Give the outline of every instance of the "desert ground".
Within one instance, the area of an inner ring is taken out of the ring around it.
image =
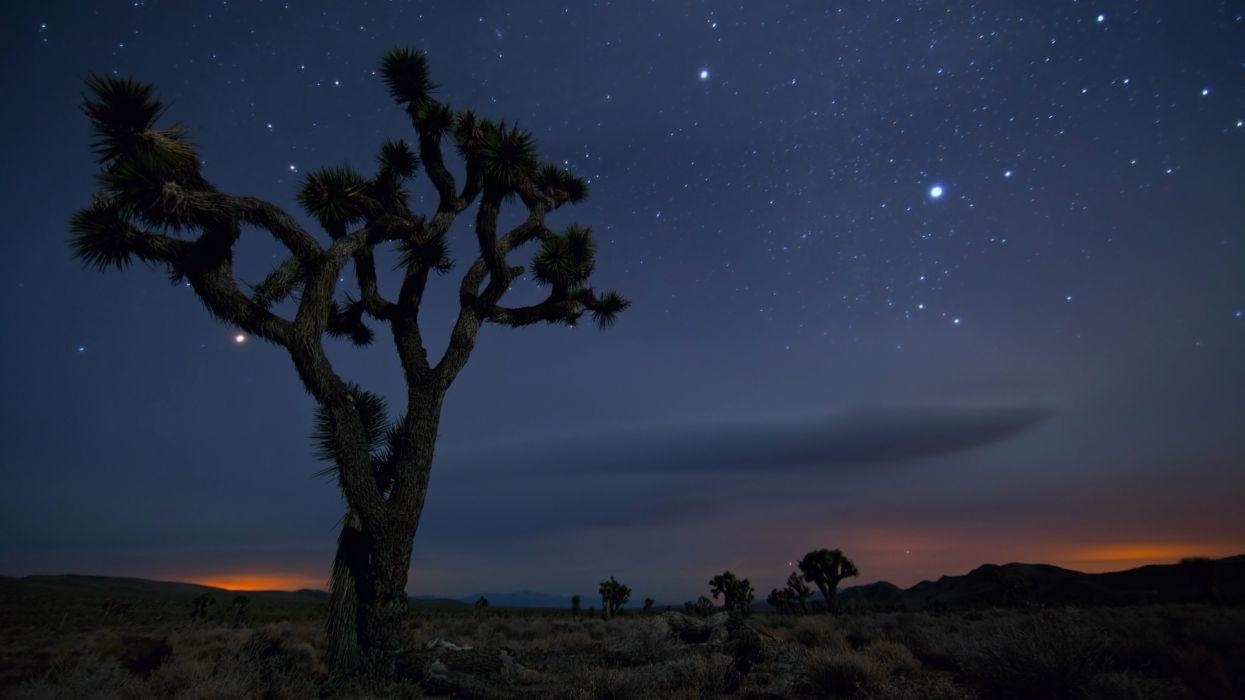
[[[740,617],[718,611],[702,617],[659,606],[648,612],[627,609],[611,621],[585,611],[488,608],[433,602],[415,603],[408,617],[413,646],[400,682],[376,688],[330,675],[324,665],[321,593],[203,593],[195,586],[117,589],[8,579],[0,581],[0,693],[10,698],[311,698],[315,697],[636,698],[1245,698],[1245,609],[1233,606],[1186,604],[1085,607],[996,608],[920,611],[854,608],[837,615],[787,615],[762,610]]]

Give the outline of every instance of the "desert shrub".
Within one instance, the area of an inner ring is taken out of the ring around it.
[[[875,659],[845,648],[820,648],[813,651],[808,657],[805,670],[805,679],[811,694],[817,697],[849,697],[862,690],[866,691],[880,687],[886,679],[885,667]]]
[[[907,647],[897,642],[889,641],[878,641],[871,643],[860,649],[860,653],[878,662],[886,671],[890,675],[909,675],[918,672],[921,668],[921,664]]]
[[[977,625],[972,638],[966,642],[962,664],[970,681],[991,696],[1021,698],[1062,698],[1080,695],[1091,680],[1106,669],[1108,657],[1106,639],[1101,630],[1071,611],[1062,613],[1047,611],[1016,622],[1000,625]]]
[[[10,691],[8,697],[18,700],[77,700],[81,698],[96,698],[103,700],[136,696],[135,688],[140,682],[115,659],[82,658],[72,663],[56,666],[45,675],[22,683]]]
[[[674,639],[667,623],[660,619],[640,619],[616,630],[615,637],[610,645],[611,657],[625,665],[649,664],[670,658],[677,652],[680,646]]]
[[[833,621],[824,616],[820,617],[802,617],[790,630],[790,639],[808,649],[821,648],[846,649],[848,645],[842,634],[835,627]]]
[[[623,669],[582,666],[566,676],[550,696],[563,700],[646,700],[658,695],[646,668]]]

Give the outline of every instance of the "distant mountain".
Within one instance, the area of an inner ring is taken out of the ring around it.
[[[842,603],[852,606],[888,606],[908,608],[1049,605],[1108,605],[1213,601],[1245,602],[1245,555],[1216,560],[1203,560],[1192,566],[1184,564],[1150,565],[1118,572],[1091,574],[1043,564],[983,565],[962,576],[944,576],[935,581],[924,581],[905,590],[884,582],[846,588],[838,593]]]
[[[492,607],[554,608],[556,609],[569,608],[571,596],[522,590],[515,592],[501,592],[476,594],[451,600],[457,603],[472,605],[482,596],[487,600]],[[431,596],[414,596],[413,599],[419,601],[446,600],[450,599],[437,599]]]

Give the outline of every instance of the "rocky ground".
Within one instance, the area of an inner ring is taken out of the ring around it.
[[[485,612],[418,610],[411,613],[412,651],[404,658],[402,680],[383,687],[369,687],[326,673],[316,609],[305,609],[286,622],[247,622],[222,613],[203,621],[145,619],[138,609],[92,619],[50,615],[51,625],[8,624],[0,641],[0,693],[15,698],[436,697],[513,698],[815,698],[838,697],[877,698],[1217,698],[1245,697],[1245,609],[1203,606],[1150,606],[1130,608],[1015,610],[996,609],[940,613],[858,612],[835,618],[824,615],[790,616],[760,613],[737,619],[722,612],[699,618],[676,612],[628,613],[609,621],[557,611],[490,610]]]

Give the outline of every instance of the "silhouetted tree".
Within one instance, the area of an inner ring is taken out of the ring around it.
[[[684,602],[684,612],[689,615],[693,615],[701,617],[707,617],[715,612],[716,607],[712,600],[702,595],[694,602]]]
[[[807,612],[807,601],[812,595],[812,591],[798,572],[792,571],[789,576],[786,583],[786,590],[790,592],[791,597],[797,605],[801,612]]]
[[[643,605],[642,612],[650,612],[654,606],[655,602],[653,598],[644,598]]]
[[[1218,562],[1208,557],[1188,557],[1180,560],[1179,564],[1180,568],[1197,586],[1204,602],[1215,603],[1219,601],[1218,588]]]
[[[773,588],[765,601],[781,614],[791,614],[798,610],[798,606],[790,589],[784,587],[783,589]]]
[[[714,599],[722,597],[724,601],[724,606],[727,611],[734,612],[745,615],[749,613],[751,604],[754,599],[754,591],[748,579],[740,579],[730,571],[726,571],[710,580],[711,593]]]
[[[246,623],[249,611],[250,599],[244,595],[240,595],[235,597],[231,606],[233,613],[233,617],[231,627],[238,628],[242,626]]]
[[[400,48],[383,55],[379,72],[396,102],[411,119],[417,139],[414,151],[402,140],[382,144],[375,173],[368,178],[346,165],[311,171],[299,186],[298,201],[327,234],[327,241],[304,229],[293,217],[267,201],[223,192],[202,176],[199,155],[180,126],[156,126],[164,110],[151,85],[111,76],[90,75],[83,109],[95,129],[94,150],[100,165],[99,188],[90,205],[73,216],[71,245],[89,267],[123,269],[135,261],[165,268],[171,280],[188,285],[215,318],[284,349],[317,408],[316,440],[348,506],[331,579],[330,661],[339,670],[362,658],[371,672],[389,676],[406,643],[402,626],[413,541],[422,513],[444,397],[472,353],[482,323],[519,327],[542,323],[574,325],[586,312],[604,329],[629,305],[617,292],[597,293],[589,284],[597,247],[589,229],[573,225],[558,233],[546,226],[546,214],[586,197],[587,184],[559,166],[540,163],[530,133],[450,107],[436,98],[424,54]],[[374,340],[368,320],[388,327],[406,381],[402,410],[391,418],[382,399],[338,375],[325,352],[325,336],[342,337],[362,346]],[[444,354],[429,358],[419,316],[428,278],[452,269],[447,237],[452,223],[475,204],[473,230],[478,252],[457,285],[458,310]],[[235,250],[242,235],[256,230],[271,234],[288,255],[263,280],[243,285],[234,269]],[[436,194],[436,211],[422,217],[411,210],[404,184],[422,167]],[[401,281],[396,296],[386,296],[378,281],[375,252],[384,245],[397,248]],[[502,297],[526,275],[549,289],[546,299],[531,305],[505,306]],[[502,204],[515,199],[527,210],[521,224],[499,232]],[[465,173],[460,186],[443,156],[443,142],[452,141]],[[538,245],[529,267],[513,265],[507,256],[531,242]],[[337,292],[350,266],[358,297]]]
[[[194,598],[192,602],[193,607],[191,615],[191,618],[198,621],[207,621],[210,611],[216,605],[216,600],[214,596],[208,593],[202,593]]]
[[[857,576],[859,572],[853,562],[842,554],[840,550],[819,549],[808,553],[798,562],[798,567],[803,574],[804,580],[814,584],[824,596],[826,612],[837,613],[837,589],[839,582],[845,578]]]
[[[572,596],[571,601],[571,611],[573,616],[578,616],[581,611],[581,596],[577,594]]]
[[[481,611],[489,607],[489,602],[485,596],[479,596],[474,606],[477,611]]]
[[[599,586],[599,592],[602,598],[603,606],[603,618],[608,619],[618,612],[630,599],[631,589],[617,581],[613,576],[609,579],[601,582]]]

